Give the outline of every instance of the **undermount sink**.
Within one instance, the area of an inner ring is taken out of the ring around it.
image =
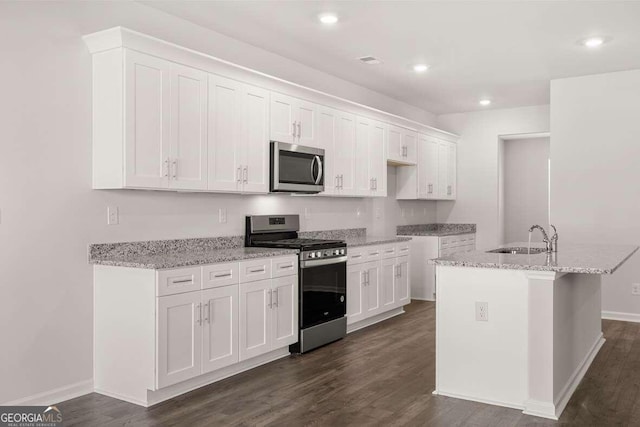
[[[530,254],[537,254],[545,252],[545,248],[531,247],[533,248],[521,247],[506,247],[504,248],[500,248],[487,251],[489,253],[512,254],[521,254],[525,255]]]

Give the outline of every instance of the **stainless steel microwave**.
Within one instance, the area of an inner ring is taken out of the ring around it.
[[[316,193],[324,191],[324,177],[323,172],[325,151],[321,149],[274,141],[271,141],[270,154],[270,192],[276,192],[299,193]]]

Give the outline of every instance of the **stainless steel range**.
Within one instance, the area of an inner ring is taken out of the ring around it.
[[[246,217],[245,247],[253,246],[296,249],[300,250],[299,259],[299,341],[290,347],[290,352],[303,353],[342,338],[346,335],[346,310],[347,250],[345,242],[338,240],[306,239],[298,237],[299,215],[263,215]]]

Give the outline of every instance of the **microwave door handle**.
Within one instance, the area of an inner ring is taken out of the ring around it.
[[[319,155],[318,157],[317,154],[312,161],[311,168],[312,177],[313,179],[314,171],[314,167],[317,162],[318,168],[318,174],[314,181],[317,186],[320,182],[322,178],[323,173],[322,160]]]

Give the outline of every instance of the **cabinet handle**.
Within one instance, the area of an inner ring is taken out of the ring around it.
[[[379,252],[372,252],[368,255],[372,256],[376,256],[379,255]]]
[[[171,159],[167,158],[164,163],[164,168],[165,170],[164,177],[168,177],[169,175],[169,166],[170,160]]]
[[[373,190],[374,189],[373,182],[373,178],[370,178],[370,190]]]
[[[265,267],[261,267],[263,268],[257,269],[249,270],[250,273],[261,273],[265,272]]]
[[[196,305],[197,314],[198,316],[197,321],[198,325],[202,325],[202,304],[200,303]]]
[[[242,182],[242,168],[240,165],[237,169],[237,182],[240,183]]]
[[[248,166],[245,166],[243,170],[243,181],[245,184],[248,183]]]
[[[399,264],[395,266],[396,268],[396,277],[399,278],[400,278],[402,274],[401,265]]]
[[[204,305],[204,310],[205,316],[204,320],[209,324],[210,324],[210,304],[209,302]]]
[[[177,178],[177,160],[173,160],[172,163],[172,168],[173,170],[172,177],[175,181]]]
[[[339,187],[339,175],[337,175],[336,174],[335,179],[334,185],[337,190]]]
[[[276,289],[273,291],[275,294],[275,302],[273,304],[274,307],[278,307],[279,300],[279,296],[278,289]]]
[[[292,135],[295,139],[296,135],[296,122],[294,121],[292,125],[293,126],[292,131]]]
[[[342,173],[340,176],[340,188],[343,189],[343,187],[344,177]]]
[[[358,255],[353,255],[350,257],[355,258],[360,258],[363,256],[360,254],[356,254]]]
[[[374,190],[377,190],[377,178],[374,178]]]
[[[297,122],[298,135],[298,139],[302,138],[301,137],[301,122]]]
[[[230,271],[229,273],[215,274],[214,277],[215,278],[232,277],[232,273]]]
[[[279,269],[289,269],[293,268],[294,264],[293,261],[292,263],[284,265],[284,264],[279,265]]]
[[[188,283],[192,283],[193,281],[192,277],[191,279],[173,280],[172,279],[171,283],[176,284]]]
[[[269,292],[269,301],[268,308],[272,309],[272,290],[267,291]]]

